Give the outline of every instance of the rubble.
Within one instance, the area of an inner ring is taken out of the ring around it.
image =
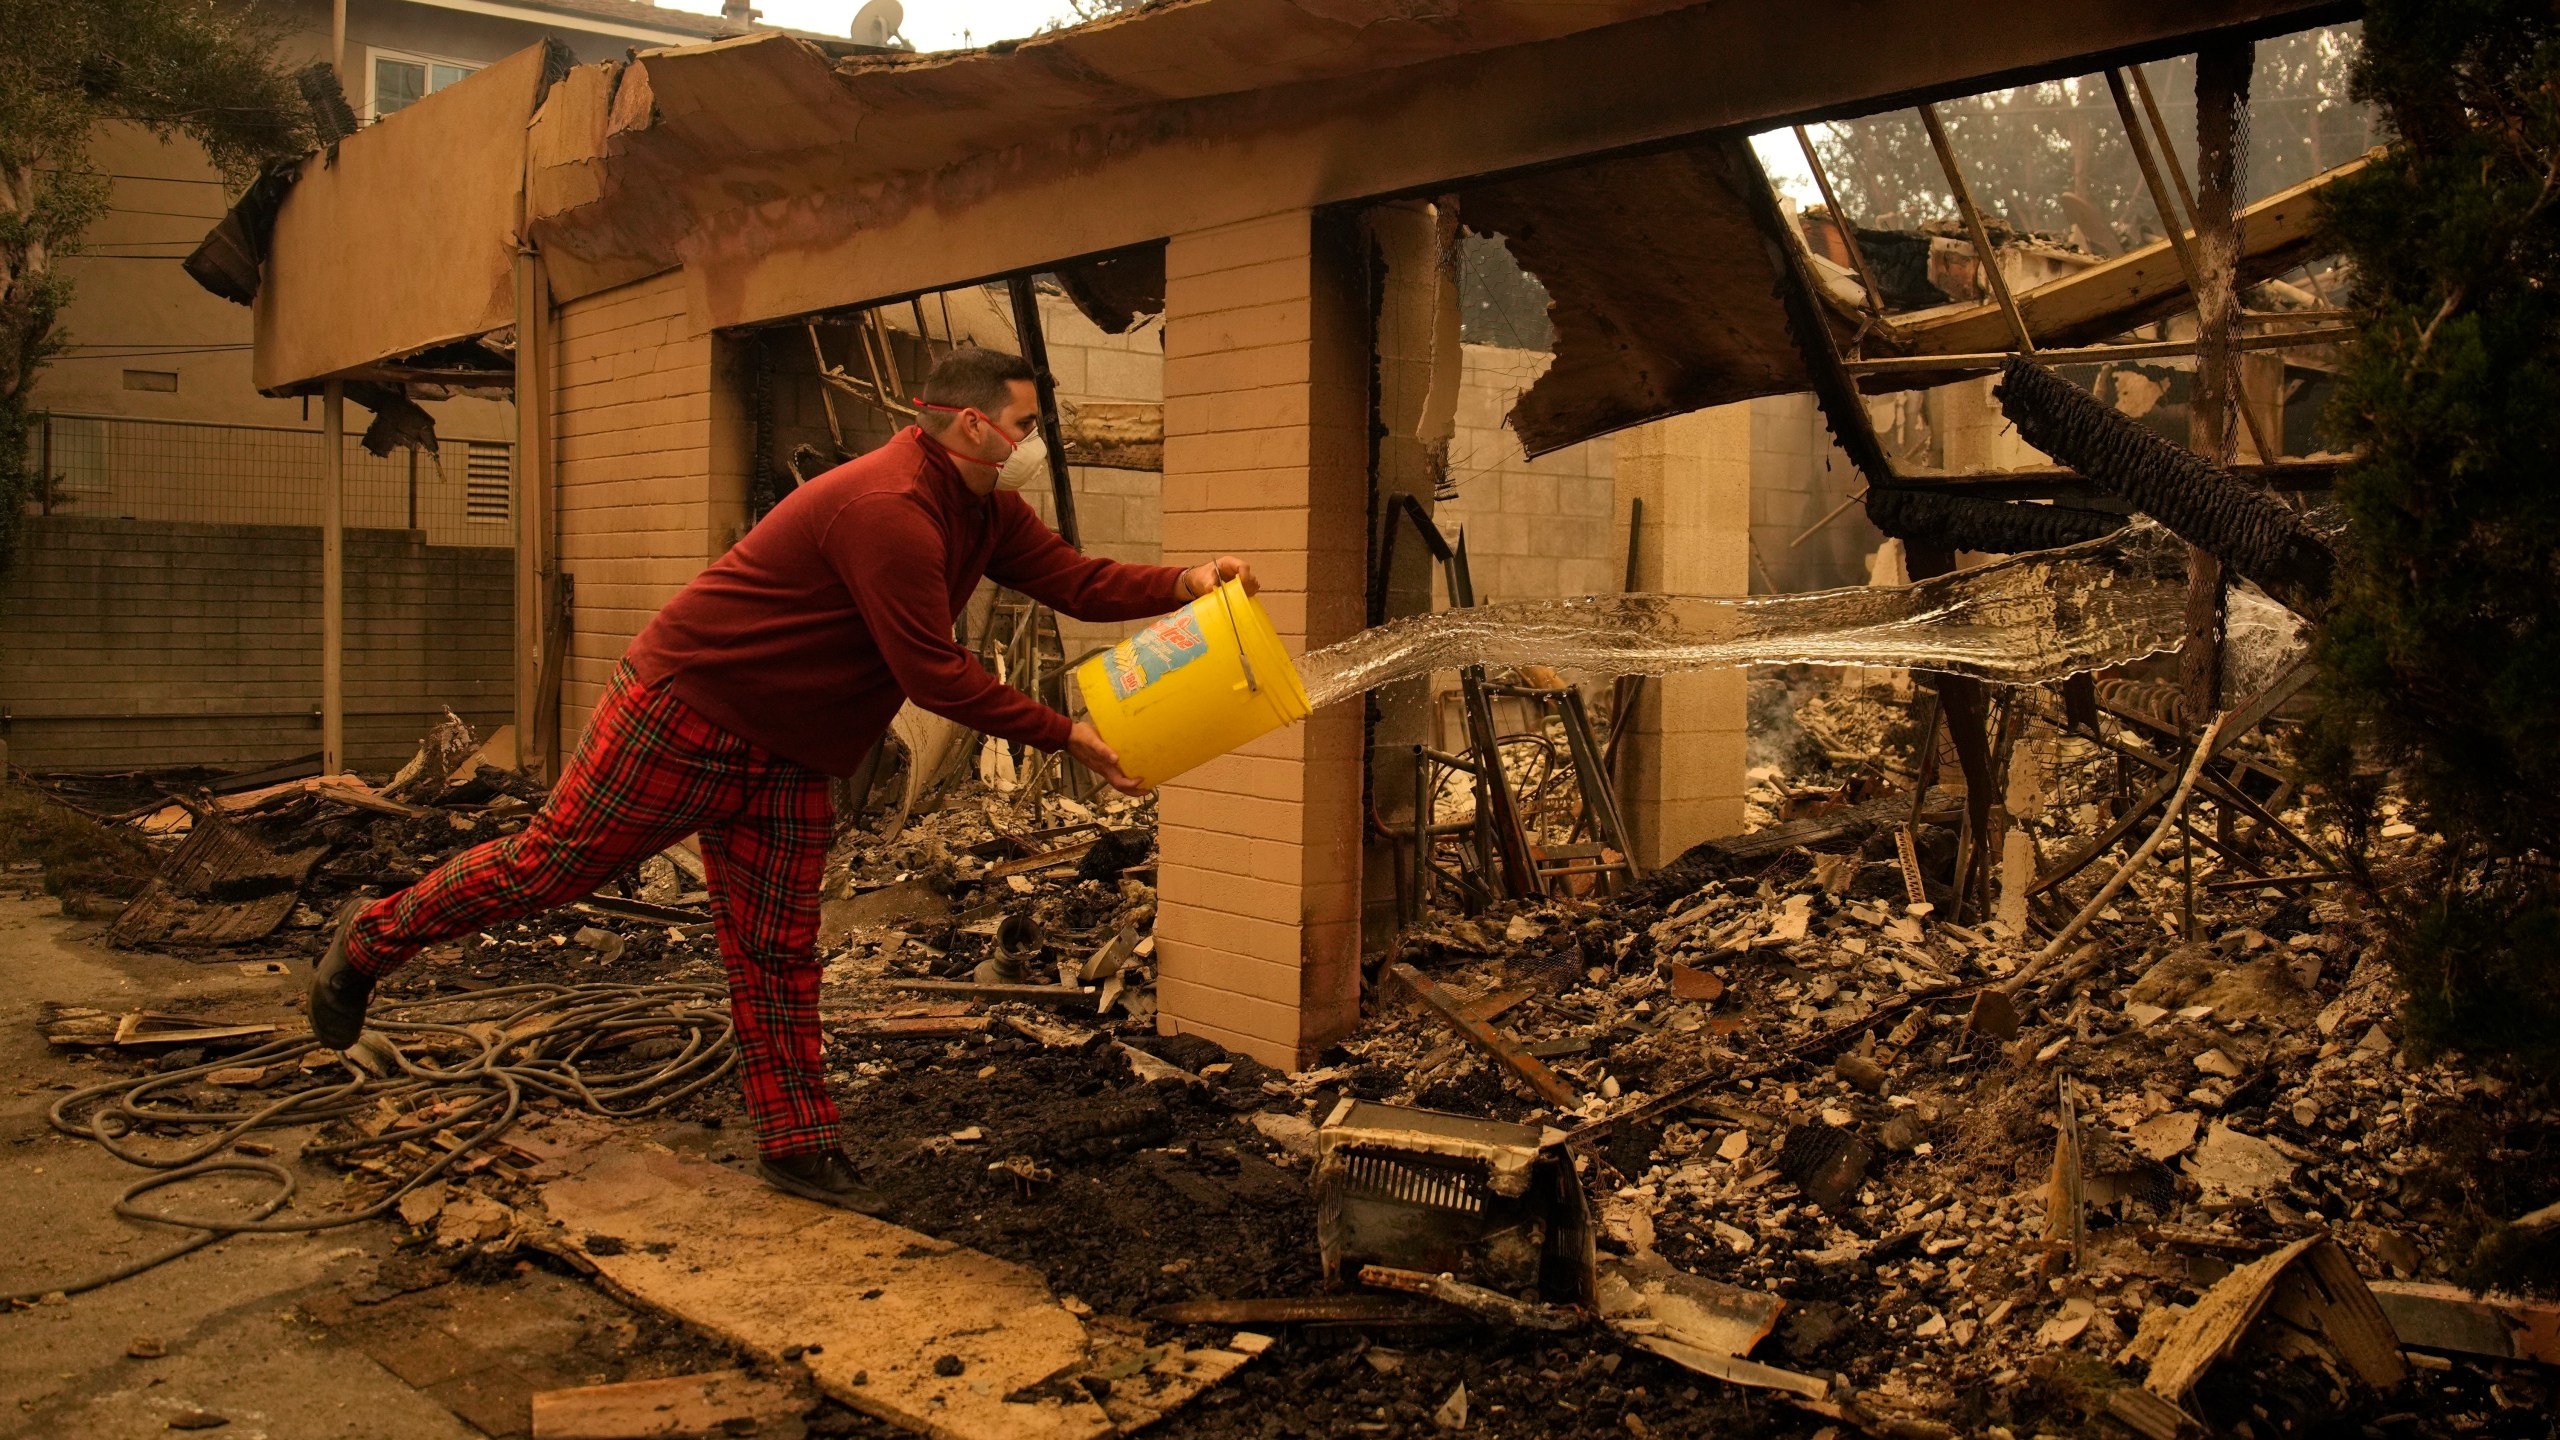
[[[2207,820],[2179,826],[2180,790],[2214,796],[2213,772],[2190,760],[2149,803],[2141,864],[2110,863],[2078,882],[2072,906],[1950,924],[1946,823],[1958,806],[1909,798],[1916,756],[1889,748],[1891,694],[1868,680],[1837,693],[1796,683],[1783,698],[1864,745],[1797,746],[1796,761],[1755,772],[1755,802],[1772,823],[1740,841],[1703,845],[1624,900],[1505,906],[1416,928],[1384,972],[1393,990],[1421,993],[1407,973],[1449,998],[1437,1011],[1383,1004],[1342,1062],[1381,1079],[1377,1099],[1562,1129],[1599,1211],[1603,1265],[1654,1264],[1786,1305],[1761,1364],[1814,1377],[1803,1396],[1878,1434],[1909,1424],[2078,1430],[2100,1419],[2166,1434],[2195,1425],[2214,1403],[2177,1393],[2129,1399],[2162,1342],[2145,1317],[2193,1310],[2242,1261],[2308,1253],[2367,1281],[2450,1263],[2411,1241],[2423,1159],[2408,1122],[2423,1109],[2483,1086],[2451,1058],[2417,1065],[2390,1038],[2391,981],[2353,891],[2291,888],[2245,870]],[[2040,815],[2019,820],[2047,861],[2146,801],[2117,789],[2119,762],[2031,705],[2024,718],[2051,733]],[[1446,1013],[1498,993],[1508,999],[1497,1039],[1524,1057],[1548,1056],[1562,1093],[1531,1085],[1488,1044],[1450,1045]],[[2264,766],[2284,765],[2283,739],[2259,731],[2281,693],[2223,727]],[[2296,797],[2253,828],[2339,847]],[[2385,1379],[2369,1354],[2334,1363],[2378,1395]],[[1832,755],[1870,777],[1863,796],[1833,779]],[[1929,897],[1913,900],[1904,856],[1917,860]]]
[[[1024,1267],[1088,1333],[1078,1390],[1055,1412],[1118,1428],[1181,1404],[1183,1434],[1331,1433],[1355,1423],[1515,1434],[1805,1425],[1878,1435],[2196,1433],[2280,1396],[2297,1422],[2376,1413],[2431,1385],[2478,1431],[2539,1382],[2469,1369],[2552,1353],[2539,1305],[2450,1287],[2449,1198],[2481,1181],[2438,1150],[2446,1115],[2529,1124],[2530,1103],[2453,1062],[2402,1055],[2375,932],[2351,887],[2269,882],[2150,809],[2148,868],[2104,860],[2015,913],[1953,917],[1964,803],[1945,770],[1915,803],[1923,729],[1896,712],[1919,694],[1868,674],[1840,689],[1790,684],[1800,730],[1825,736],[1760,777],[1772,824],[1695,850],[1630,890],[1428,915],[1377,968],[1363,1029],[1292,1076],[1192,1037],[1153,1034],[1151,807],[959,783],[892,835],[848,829],[826,875],[825,1056],[858,1159],[922,1235]],[[288,884],[292,914],[269,935],[207,954],[300,975],[328,907],[519,822],[534,800],[474,773],[380,808],[306,777],[245,808],[198,802],[154,846],[250,847],[202,895]],[[414,1186],[415,1164],[354,1150],[339,1162],[440,1265],[538,1253],[635,1276],[633,1237],[550,1204],[551,1185],[629,1144],[629,1126],[538,1099],[519,1126]],[[579,907],[429,953],[387,987],[395,1003],[458,1002],[512,984],[716,986],[698,864],[672,850]],[[268,1104],[346,1074],[329,1060],[260,1057],[278,1032],[230,1013],[53,1012],[55,1039],[134,1073]],[[2041,746],[2042,808],[2017,822],[2051,869],[2171,777],[2060,733],[2055,710],[2024,708]],[[2266,1325],[2311,1313],[2294,1273],[2323,1275],[2322,1304],[2364,1285],[2416,1376],[2385,1390],[2372,1346],[2289,1354],[2301,1383],[2255,1376]],[[789,1361],[778,1329],[762,1362],[820,1372],[832,1406],[886,1404],[889,1367],[826,1347]],[[714,1158],[737,1156],[735,1097],[708,1083],[662,1112]],[[343,1121],[352,1136],[471,1132],[466,1110],[435,1099]],[[680,1062],[687,1040],[641,1030],[593,1062],[629,1073]],[[1413,1244],[1435,1195],[1491,1207],[1437,1250]],[[1399,1151],[1423,1188],[1353,1188],[1349,1159]],[[916,1383],[970,1386],[982,1364],[946,1345]],[[2297,834],[2344,850],[2295,799],[2269,813]],[[2380,840],[2373,864],[2430,842],[2415,832]],[[2263,731],[2239,741],[2258,764],[2285,758]]]

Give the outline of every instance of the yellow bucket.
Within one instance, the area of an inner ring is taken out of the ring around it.
[[[1238,581],[1230,581],[1078,667],[1076,674],[1089,720],[1118,754],[1125,773],[1154,787],[1266,733],[1306,718],[1311,711],[1303,683],[1268,616]]]

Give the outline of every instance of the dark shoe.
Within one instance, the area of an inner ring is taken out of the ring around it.
[[[374,982],[353,967],[346,954],[352,926],[369,903],[359,898],[349,900],[342,908],[326,952],[314,970],[309,993],[307,1015],[314,1034],[327,1048],[343,1051],[354,1045],[361,1035]]]
[[[842,1150],[829,1150],[804,1154],[760,1158],[757,1174],[772,1187],[810,1200],[874,1216],[885,1214],[891,1206],[887,1197],[861,1183],[853,1166]]]

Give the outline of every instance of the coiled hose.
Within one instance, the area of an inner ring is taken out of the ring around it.
[[[122,1218],[201,1232],[160,1253],[73,1281],[16,1291],[11,1302],[93,1290],[142,1273],[235,1234],[312,1232],[388,1215],[405,1194],[439,1177],[515,1125],[530,1091],[615,1119],[661,1112],[723,1078],[739,1061],[725,991],[713,985],[649,984],[529,984],[422,1000],[378,1002],[367,1036],[354,1053],[387,1061],[397,1073],[369,1074],[342,1057],[351,1078],[304,1089],[249,1110],[208,1111],[157,1104],[154,1097],[219,1070],[298,1060],[322,1047],[307,1035],[180,1070],[103,1083],[67,1094],[49,1106],[48,1119],[60,1133],[95,1142],[128,1164],[156,1171],[120,1192],[112,1208]],[[473,1129],[373,1204],[354,1211],[277,1219],[297,1189],[293,1172],[273,1161],[229,1151],[254,1132],[326,1123],[376,1109],[386,1100],[434,1112],[432,1119],[353,1140],[304,1146],[304,1158],[335,1158],[381,1149],[467,1125]],[[138,1203],[154,1191],[219,1174],[253,1174],[277,1187],[242,1216],[218,1217],[153,1212]],[[671,1030],[683,1037],[679,1052],[643,1069],[590,1076],[582,1066],[599,1047],[641,1031]],[[170,1156],[145,1153],[130,1142],[145,1127],[216,1126],[207,1138]],[[456,1040],[478,1051],[451,1065],[398,1046],[401,1036]],[[524,1001],[508,1011],[459,1020],[414,1017],[506,1000]]]

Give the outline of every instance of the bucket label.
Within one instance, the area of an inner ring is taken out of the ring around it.
[[[1188,609],[1164,618],[1112,648],[1104,657],[1104,669],[1114,695],[1125,702],[1146,686],[1198,658],[1208,650],[1197,614]]]

